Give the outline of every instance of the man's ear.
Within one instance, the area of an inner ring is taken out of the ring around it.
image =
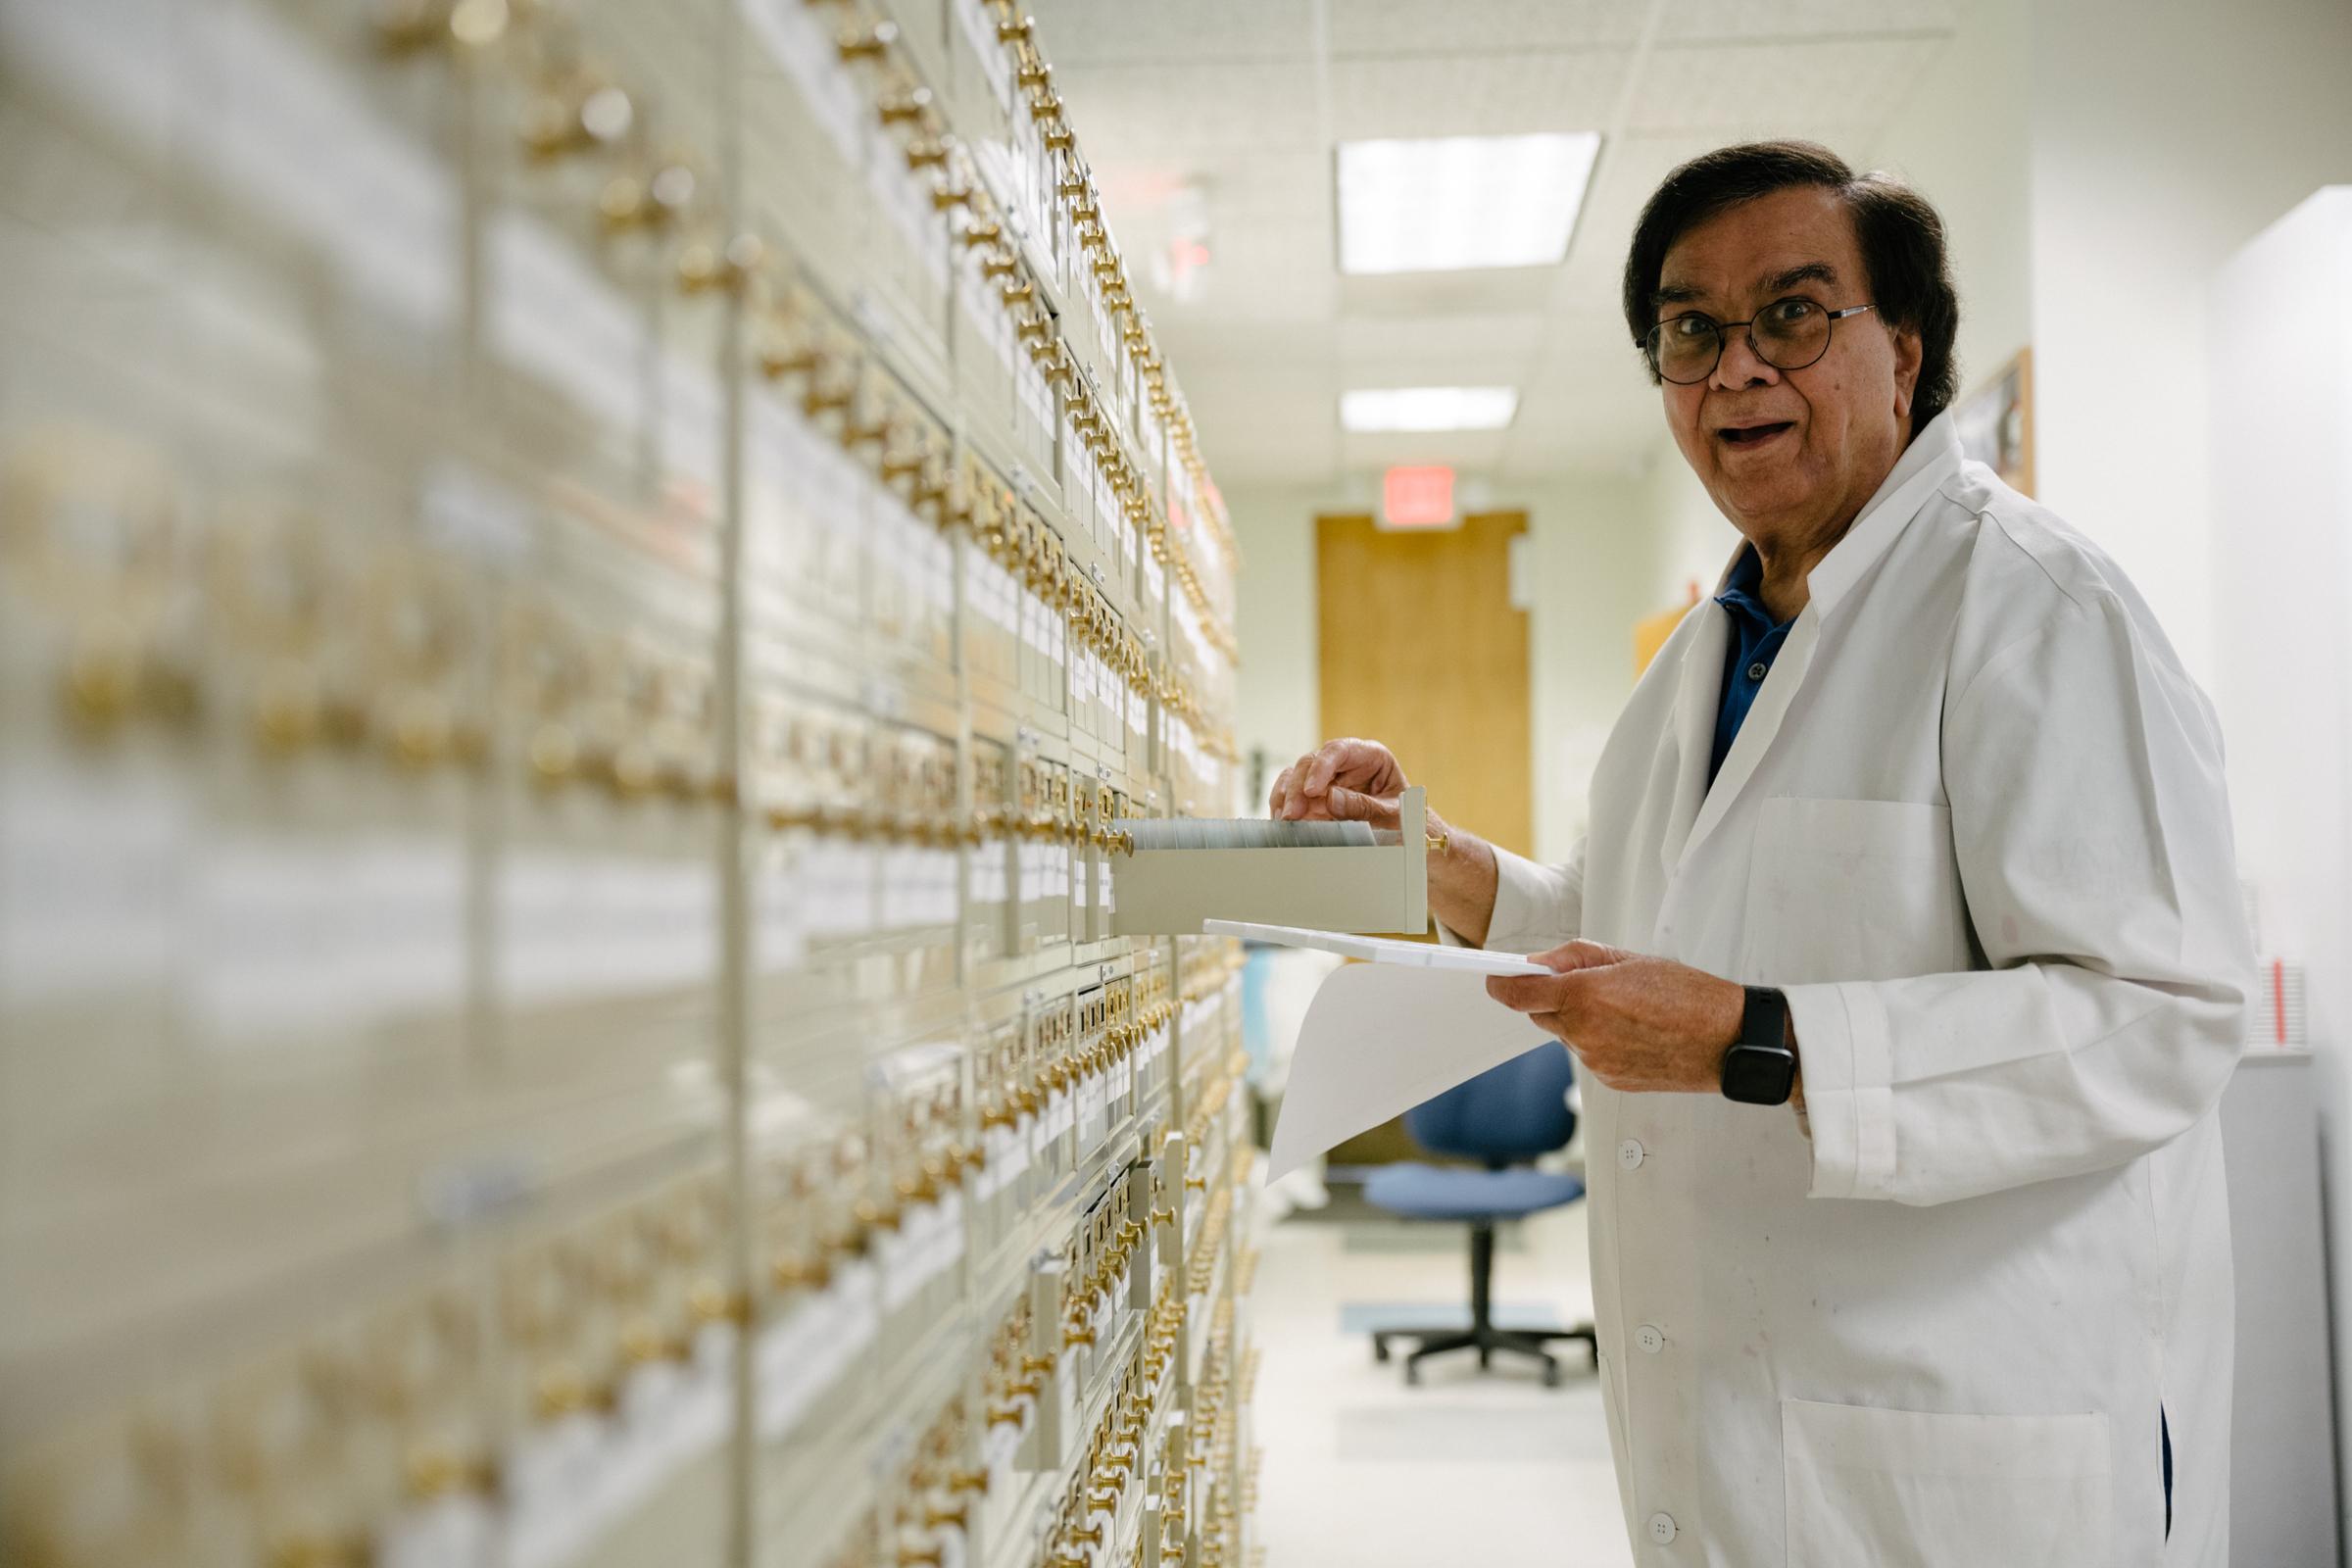
[[[1908,422],[1924,357],[1924,347],[1920,334],[1912,328],[1892,329],[1891,338],[1895,355],[1894,373],[1896,393],[1894,411],[1899,420]]]

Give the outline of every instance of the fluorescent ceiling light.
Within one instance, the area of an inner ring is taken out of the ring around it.
[[[1413,432],[1500,429],[1509,425],[1515,414],[1518,393],[1511,387],[1426,387],[1346,390],[1341,396],[1341,417],[1344,428],[1351,432]]]
[[[1563,261],[1600,142],[1597,131],[1564,133],[1342,142],[1337,150],[1341,268],[1348,273],[1385,273],[1550,265]]]

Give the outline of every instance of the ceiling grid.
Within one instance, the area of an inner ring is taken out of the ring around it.
[[[1136,286],[1168,352],[1182,363],[1203,449],[1229,483],[1325,483],[1398,462],[1441,462],[1504,479],[1642,467],[1663,441],[1639,365],[1616,308],[1622,250],[1643,200],[1673,166],[1717,144],[1765,135],[1811,137],[1863,160],[1957,25],[1953,0],[1189,0],[1182,8],[1134,0],[1031,0],[1115,226],[1139,257],[1168,242],[1176,193],[1199,191],[1213,259],[1198,297],[1178,302],[1147,275]],[[1341,276],[1336,264],[1335,143],[1343,139],[1503,134],[1594,129],[1607,134],[1566,261],[1549,267],[1434,274]],[[1351,386],[1509,385],[1520,389],[1518,416],[1506,431],[1357,435],[1339,430],[1338,395]]]

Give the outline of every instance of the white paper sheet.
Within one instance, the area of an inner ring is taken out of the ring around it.
[[[1284,946],[1327,952],[1379,964],[1474,972],[1483,975],[1543,975],[1554,972],[1519,955],[1310,929],[1213,919],[1203,920],[1203,934],[1237,937]]]
[[[1306,1011],[1274,1133],[1269,1183],[1332,1147],[1552,1038],[1524,1017],[1488,997],[1484,975],[1459,969],[1369,963],[1345,966],[1328,976]]]

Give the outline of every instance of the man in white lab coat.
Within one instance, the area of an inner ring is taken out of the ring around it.
[[[1949,418],[1957,308],[1935,211],[1897,181],[1854,173],[1824,149],[1787,143],[1725,149],[1671,173],[1642,217],[1625,276],[1625,306],[1683,455],[1743,538],[1715,601],[1686,617],[1639,683],[1595,768],[1588,839],[1564,865],[1544,866],[1439,824],[1430,902],[1459,939],[1538,955],[1556,976],[1491,980],[1493,995],[1569,1042],[1585,1067],[1593,1278],[1605,1409],[1637,1561],[1746,1568],[2062,1568],[2227,1561],[2232,1299],[2217,1102],[2236,1059],[2252,959],[2238,896],[2217,721],[2137,593],[2105,553],[1960,453]],[[1274,785],[1275,814],[1389,820],[1405,775],[1384,746],[1347,739],[1299,760]]]

